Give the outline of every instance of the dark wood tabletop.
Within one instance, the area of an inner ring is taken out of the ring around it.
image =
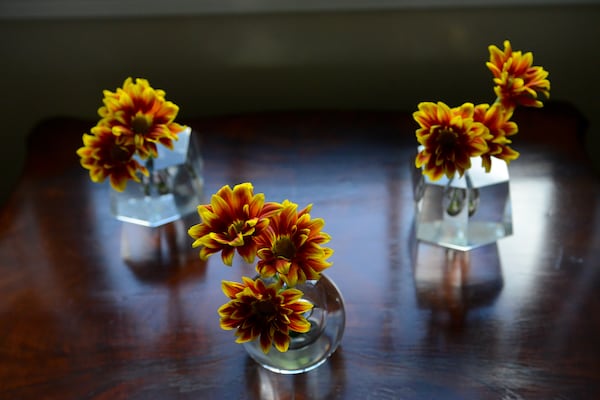
[[[153,230],[116,221],[109,213],[109,185],[92,183],[75,154],[82,136],[95,122],[61,118],[44,121],[30,134],[28,159],[22,179],[0,212],[0,399],[432,399],[600,399],[600,182],[582,148],[580,116],[566,105],[550,103],[543,109],[517,111],[520,132],[513,140],[522,157],[510,164],[514,235],[467,253],[455,253],[414,241],[414,209],[411,179],[416,143],[410,112],[384,111],[300,111],[200,118],[187,122],[202,139],[206,199],[223,185],[248,181],[269,200],[313,204],[312,216],[324,218],[334,252],[327,275],[338,285],[346,304],[346,329],[340,348],[327,362],[315,370],[300,375],[278,375],[259,367],[234,340],[233,332],[220,329],[217,308],[227,301],[220,289],[221,279],[236,280],[253,270],[236,256],[233,267],[223,266],[218,256],[201,263],[186,230],[199,221],[196,215]]]

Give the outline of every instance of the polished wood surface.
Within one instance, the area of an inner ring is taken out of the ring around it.
[[[233,340],[233,332],[220,330],[216,310],[225,300],[219,281],[253,273],[238,257],[231,269],[222,265],[218,256],[201,263],[186,233],[196,216],[153,230],[117,222],[108,211],[108,185],[91,184],[75,153],[82,135],[94,123],[63,118],[44,122],[31,134],[26,172],[0,214],[0,398],[5,399],[255,399],[600,399],[600,182],[582,150],[578,114],[564,105],[551,105],[541,110],[519,110],[520,131],[513,143],[523,155],[510,166],[515,235],[468,253],[453,253],[414,241],[411,165],[416,144],[410,112],[289,112],[206,118],[188,122],[202,139],[206,198],[223,185],[249,181],[270,200],[314,204],[312,216],[324,218],[335,252],[328,275],[337,283],[346,300],[347,324],[341,347],[321,368],[296,376],[276,375],[257,366]]]

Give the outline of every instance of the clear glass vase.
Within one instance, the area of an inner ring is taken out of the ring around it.
[[[309,371],[323,364],[336,350],[341,342],[345,326],[345,307],[341,293],[333,281],[323,274],[319,280],[312,280],[302,284],[298,284],[296,288],[303,291],[305,299],[314,304],[313,309],[305,316],[311,324],[311,330],[305,333],[293,333],[288,351],[280,353],[274,346],[266,355],[262,350],[257,340],[242,344],[250,357],[263,367],[274,372],[285,374],[296,374]]]
[[[451,180],[444,176],[439,181],[432,181],[417,168],[414,179],[414,192],[416,209],[415,228],[417,239],[455,250],[466,251],[494,242],[513,233],[509,178],[508,168],[506,162],[492,157],[492,165],[489,174],[481,165],[481,157],[471,158],[471,168],[461,176],[457,173]]]
[[[202,170],[202,161],[198,135],[192,135],[192,130],[188,127],[178,134],[180,140],[174,141],[174,149],[160,148],[156,158],[143,161],[150,172],[149,177],[141,176],[141,182],[129,181],[124,192],[110,191],[110,206],[112,214],[119,220],[149,227],[157,227],[177,220],[188,214],[195,212],[198,204],[202,203],[202,191],[203,187]]]

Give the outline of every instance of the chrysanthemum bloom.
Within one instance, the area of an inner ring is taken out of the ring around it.
[[[490,136],[489,131],[481,122],[474,121],[474,104],[466,103],[459,107],[451,108],[442,102],[435,103],[429,102],[423,102],[418,105],[419,111],[413,112],[413,117],[421,127],[416,132],[417,140],[423,147],[416,157],[415,164],[417,168],[423,167],[423,172],[433,180],[438,180],[444,175],[451,179],[457,171],[461,176],[471,165],[470,158],[484,154],[488,149],[486,141]]]
[[[290,343],[290,332],[306,333],[310,330],[310,323],[303,315],[314,306],[306,300],[302,299],[303,293],[299,290],[291,288],[282,289],[281,280],[266,286],[262,279],[253,280],[243,276],[243,283],[227,281],[222,281],[222,290],[231,300],[218,309],[221,328],[227,330],[238,329],[235,333],[237,343],[243,343],[259,338],[260,346],[264,353],[268,353],[273,344],[281,353],[287,351]]]
[[[263,277],[271,277],[277,274],[286,284],[293,287],[299,282],[320,278],[320,273],[331,265],[327,260],[333,253],[332,249],[320,246],[330,241],[330,236],[321,231],[324,225],[324,220],[319,218],[311,219],[310,212],[312,204],[298,212],[297,205],[285,199],[281,212],[273,216],[269,224],[262,233],[256,237],[257,253],[259,260],[256,267],[257,272]]]
[[[135,150],[134,144],[126,141],[123,137],[114,136],[109,128],[105,126],[95,126],[91,131],[92,134],[83,134],[83,140],[84,146],[78,149],[77,154],[81,157],[80,162],[83,167],[89,170],[90,177],[93,182],[102,182],[109,176],[111,186],[118,191],[124,191],[128,180],[141,181],[136,171],[138,171],[148,176],[149,172],[146,168],[138,163],[133,157]]]
[[[269,217],[281,210],[281,204],[269,202],[265,203],[264,193],[254,195],[252,183],[245,183],[234,186],[233,191],[229,185],[225,185],[215,194],[211,198],[211,204],[198,206],[198,213],[202,223],[192,226],[187,232],[194,240],[192,247],[201,247],[199,255],[202,260],[207,260],[209,256],[220,251],[222,259],[224,264],[231,266],[235,250],[245,260],[250,263],[254,261],[257,248],[253,238],[264,230],[269,223]]]
[[[519,153],[510,147],[511,141],[508,137],[514,135],[518,132],[518,127],[515,122],[509,121],[513,113],[513,109],[506,109],[499,103],[495,103],[490,106],[489,104],[481,104],[476,106],[474,112],[474,120],[483,124],[487,127],[490,133],[491,137],[487,139],[488,151],[481,155],[482,165],[488,173],[491,169],[491,156],[507,161],[507,163],[518,158]]]
[[[494,45],[489,45],[490,59],[486,64],[494,76],[495,92],[505,108],[511,108],[517,105],[536,107],[542,107],[543,103],[538,99],[538,95],[542,94],[547,98],[549,97],[550,83],[548,79],[548,72],[539,66],[532,66],[533,60],[533,56],[530,51],[524,54],[520,51],[513,51],[510,43],[507,39],[504,43],[504,52]]]
[[[115,136],[123,136],[125,140],[134,144],[140,157],[144,159],[151,157],[157,157],[157,143],[161,144],[170,149],[174,148],[172,141],[178,139],[178,133],[182,131],[183,127],[174,121],[179,111],[178,106],[171,102],[165,100],[165,91],[152,88],[147,80],[138,78],[133,82],[132,78],[126,78],[122,88],[117,88],[116,92],[104,91],[103,107],[99,108],[98,113],[103,119],[98,124],[109,126]]]

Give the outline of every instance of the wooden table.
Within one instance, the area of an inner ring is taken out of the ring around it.
[[[312,216],[324,218],[335,253],[328,273],[344,294],[348,321],[341,347],[321,368],[297,376],[277,375],[258,367],[234,341],[232,332],[220,330],[216,309],[226,300],[219,287],[222,279],[236,280],[253,269],[236,258],[233,268],[224,267],[217,256],[201,263],[185,232],[196,216],[153,230],[118,222],[109,214],[107,185],[92,184],[74,153],[93,121],[58,119],[44,122],[31,134],[28,163],[22,179],[0,214],[0,399],[240,399],[591,399],[600,397],[600,182],[583,153],[578,134],[582,124],[575,112],[563,104],[550,104],[542,110],[518,110],[519,132],[513,144],[523,155],[510,166],[515,235],[469,253],[452,253],[414,241],[411,165],[416,144],[410,112],[288,112],[209,118],[187,121],[203,139],[206,198],[223,185],[249,181],[270,200],[314,204]]]

